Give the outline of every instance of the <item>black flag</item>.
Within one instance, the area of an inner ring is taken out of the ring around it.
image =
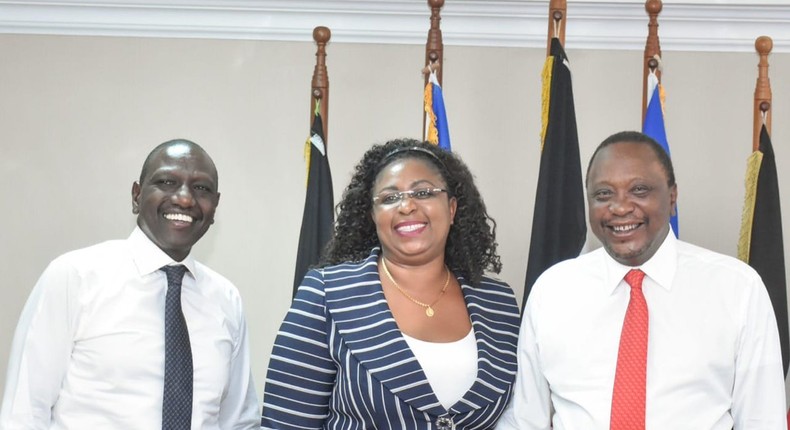
[[[551,42],[551,55],[547,58],[543,72],[543,98],[542,145],[540,167],[534,211],[530,246],[522,310],[533,284],[542,272],[557,262],[579,256],[586,239],[586,228],[584,194],[570,70],[568,66],[568,60],[559,39],[553,38]]]
[[[311,135],[306,144],[305,153],[308,165],[307,188],[296,262],[293,291],[294,295],[309,268],[318,263],[322,251],[332,235],[334,220],[334,205],[331,175],[323,134],[323,126],[320,114],[316,112],[311,129]]]
[[[760,134],[759,150],[752,153],[748,162],[746,181],[746,194],[741,232],[738,247],[739,258],[754,268],[760,275],[768,291],[774,310],[777,321],[785,376],[787,376],[790,356],[790,338],[788,334],[788,318],[784,252],[783,248],[782,223],[776,162],[770,137],[764,124]]]

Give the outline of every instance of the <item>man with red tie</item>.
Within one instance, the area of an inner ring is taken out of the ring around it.
[[[668,221],[675,208],[677,189],[672,164],[666,152],[651,138],[639,132],[620,132],[603,141],[592,156],[586,176],[590,228],[604,247],[547,269],[535,283],[524,312],[519,341],[519,370],[512,400],[496,429],[612,430],[677,429],[710,430],[740,429],[781,430],[787,429],[783,371],[777,327],[769,296],[757,272],[738,260],[675,239]]]

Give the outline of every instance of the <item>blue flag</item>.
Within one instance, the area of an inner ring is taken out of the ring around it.
[[[671,155],[666,135],[663,110],[663,104],[661,94],[663,88],[652,70],[648,78],[648,101],[643,126],[643,133],[655,139],[664,149],[671,157]],[[677,210],[676,206],[675,214],[671,216],[670,222],[675,236],[679,238],[679,232]]]

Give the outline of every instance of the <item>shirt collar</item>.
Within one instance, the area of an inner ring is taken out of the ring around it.
[[[604,251],[605,257],[604,259],[607,273],[606,278],[605,285],[607,292],[612,293],[621,282],[629,270],[637,268],[642,270],[654,283],[667,290],[671,289],[672,284],[677,268],[677,239],[674,235],[673,231],[670,229],[668,234],[659,248],[653,256],[641,266],[637,267],[626,266],[616,261]]]
[[[139,227],[135,228],[127,240],[132,258],[140,276],[143,276],[155,272],[165,265],[181,264],[187,267],[188,271],[195,277],[195,261],[191,254],[186,257],[183,261],[176,262],[149,239]]]

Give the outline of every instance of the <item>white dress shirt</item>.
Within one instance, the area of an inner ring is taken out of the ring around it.
[[[655,255],[641,267],[646,274],[643,284],[649,315],[646,403],[646,430],[742,430],[746,429],[777,430],[787,428],[783,371],[776,321],[766,289],[756,272],[738,260],[679,241],[670,233]],[[557,264],[545,272],[535,283],[525,310],[519,339],[518,374],[512,401],[496,429],[531,429],[582,430],[609,429],[612,394],[620,336],[631,288],[622,279],[631,268],[617,263],[602,248],[582,256]]]
[[[175,263],[137,228],[127,240],[110,241],[62,255],[53,261],[42,275],[26,303],[17,327],[11,353],[0,420],[0,430],[30,429],[132,429],[149,430],[161,428],[164,367],[164,310],[167,279],[159,267]],[[260,427],[258,403],[251,377],[246,324],[238,291],[228,280],[190,257],[179,263],[189,268],[182,285],[182,307],[190,335],[194,370],[192,429],[251,429]]]

